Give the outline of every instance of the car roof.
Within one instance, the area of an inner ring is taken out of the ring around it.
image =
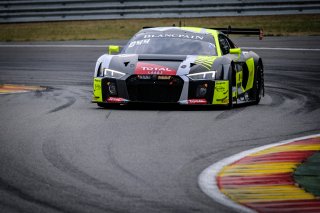
[[[157,31],[161,32],[162,31],[170,31],[174,30],[179,31],[179,30],[183,31],[187,31],[195,33],[203,34],[208,35],[208,34],[215,35],[216,35],[220,33],[218,30],[204,28],[194,27],[145,27],[145,28],[139,31],[139,33],[145,33]]]

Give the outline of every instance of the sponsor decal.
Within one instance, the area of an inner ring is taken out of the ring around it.
[[[100,102],[102,102],[102,97],[101,82],[101,78],[96,78],[94,79],[93,92],[94,100]]]
[[[116,97],[109,97],[106,102],[111,103],[126,103],[128,100],[122,98]]]
[[[146,80],[150,80],[152,76],[153,75],[138,75],[138,78],[141,79]]]
[[[204,38],[204,36],[188,34],[173,34],[169,33],[171,34],[150,34],[144,35],[144,36],[145,39],[150,38],[182,38],[186,39],[203,40]]]
[[[136,66],[136,68],[134,74],[143,75],[147,75],[145,74],[152,75],[176,75],[176,70],[171,68],[155,64],[151,64],[142,62],[138,62]]]
[[[216,81],[215,84],[214,93],[213,104],[228,104],[229,102],[228,91],[229,93],[229,82],[227,81]]]
[[[101,90],[101,84],[97,83],[95,84],[94,85],[94,90]]]
[[[130,42],[129,46],[127,47],[131,48],[135,46],[139,46],[147,44],[149,44],[150,40],[151,39],[145,39],[141,40],[138,40]]]
[[[216,91],[219,92],[225,92],[225,88],[224,87],[220,87],[219,86],[215,87]]]
[[[171,76],[158,76],[158,80],[170,80],[171,78]]]
[[[188,102],[188,104],[207,104],[207,100],[205,99],[189,99]]]

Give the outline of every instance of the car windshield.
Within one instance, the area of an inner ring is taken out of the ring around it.
[[[122,53],[127,54],[159,54],[182,55],[208,55],[213,56],[217,55],[216,50],[216,45],[208,41],[204,41],[196,38],[194,39],[179,37],[154,37],[147,35],[142,36],[138,36],[129,41],[125,48],[123,49]]]

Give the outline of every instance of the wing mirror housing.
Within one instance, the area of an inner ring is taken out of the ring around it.
[[[234,48],[230,49],[230,54],[235,54],[240,55],[242,51],[241,52],[241,48]]]
[[[120,51],[120,46],[114,45],[109,45],[108,48],[108,54],[110,55],[114,55],[119,53]]]

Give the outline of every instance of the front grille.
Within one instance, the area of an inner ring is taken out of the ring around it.
[[[161,79],[161,77],[154,75],[149,79],[141,79],[136,75],[135,75],[128,78],[126,82],[130,101],[153,102],[170,102],[174,103],[178,102],[180,97],[183,85],[183,81],[180,77],[176,76],[171,76],[170,79]]]

